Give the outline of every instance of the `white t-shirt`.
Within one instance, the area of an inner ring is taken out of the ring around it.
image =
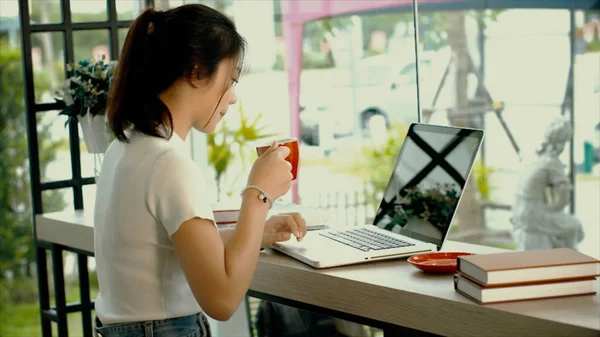
[[[129,144],[115,140],[106,151],[98,181],[94,214],[95,254],[100,292],[96,300],[95,308],[98,317],[104,325],[117,323],[167,319],[202,312],[189,286],[175,254],[170,238],[183,222],[195,217],[214,220],[211,205],[213,201],[206,187],[205,177],[199,166],[192,160],[183,140],[174,132],[170,140],[148,136],[138,132],[131,132]]]

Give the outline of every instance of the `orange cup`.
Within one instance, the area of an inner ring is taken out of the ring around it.
[[[290,150],[290,154],[285,158],[293,166],[291,171],[293,176],[293,180],[296,180],[297,176],[298,167],[299,159],[299,144],[297,138],[285,138],[276,140],[279,146],[287,146]],[[271,142],[266,143],[256,146],[256,149],[258,156],[261,156],[271,145],[274,141],[269,141]]]

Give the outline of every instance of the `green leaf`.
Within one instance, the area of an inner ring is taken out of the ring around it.
[[[244,113],[243,107],[240,101],[238,105],[238,109],[240,116],[240,128],[231,130],[225,120],[221,122],[218,130],[211,134],[207,135],[207,140],[208,160],[209,164],[215,171],[217,183],[217,188],[221,190],[222,179],[227,172],[236,155],[240,157],[245,170],[247,163],[247,154],[253,151],[250,142],[269,137],[275,136],[278,134],[270,133],[262,133],[266,126],[258,126],[262,119],[262,113],[260,113],[251,121]],[[234,147],[240,148],[234,155],[233,151]]]

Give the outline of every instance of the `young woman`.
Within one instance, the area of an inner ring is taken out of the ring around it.
[[[299,240],[306,234],[306,225],[299,214],[287,214],[266,219],[271,202],[288,191],[292,182],[291,166],[285,159],[290,150],[275,144],[254,163],[243,191],[240,218],[234,230],[219,231],[214,223],[210,197],[200,169],[192,160],[184,142],[191,128],[207,133],[213,132],[231,104],[237,100],[234,90],[242,64],[245,42],[227,17],[208,7],[196,4],[179,7],[164,12],[148,9],[135,20],[128,33],[112,86],[107,111],[108,122],[116,138],[107,150],[98,182],[94,217],[95,231],[95,253],[100,291],[96,303],[96,333],[104,337],[155,336],[211,336],[205,313],[217,320],[228,320],[239,306],[251,282],[257,263],[260,249],[290,238],[292,234]]]

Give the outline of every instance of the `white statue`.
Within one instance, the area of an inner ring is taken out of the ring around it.
[[[572,130],[570,122],[561,118],[553,121],[546,130],[544,140],[537,152],[537,158],[531,166],[522,172],[512,210],[511,222],[513,227],[513,237],[518,250],[534,250],[566,247],[576,249],[578,244],[583,240],[584,235],[580,221],[572,215],[565,212],[564,209],[570,202],[571,183],[565,172],[565,165],[558,159],[566,144],[572,138]]]

